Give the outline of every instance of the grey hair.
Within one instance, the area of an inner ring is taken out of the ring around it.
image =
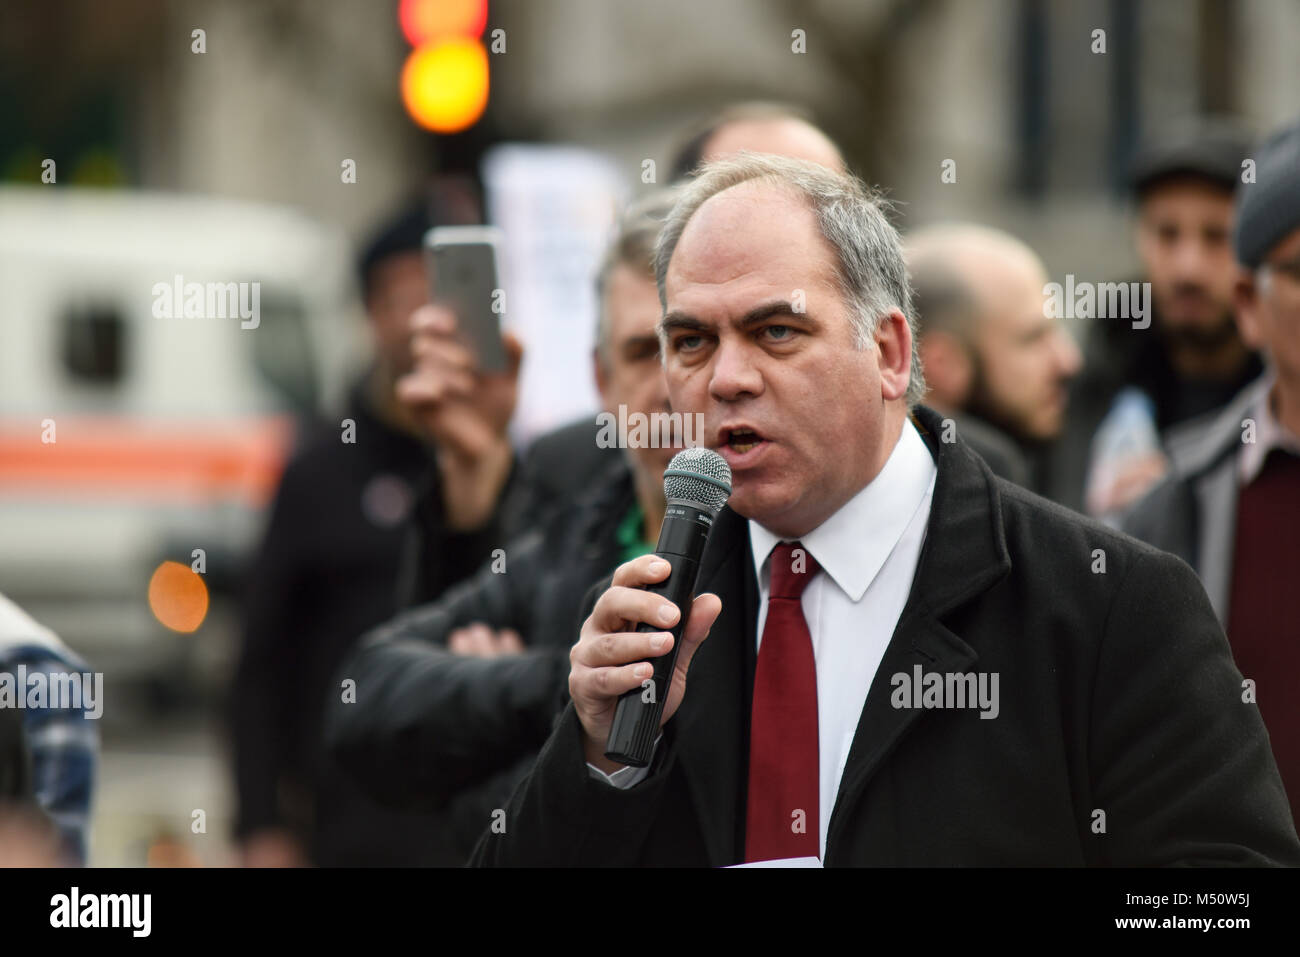
[[[705,165],[694,179],[684,185],[663,226],[654,251],[655,276],[662,308],[667,309],[665,282],[670,260],[689,220],[706,201],[717,194],[751,180],[768,182],[790,189],[806,201],[816,217],[822,235],[836,254],[836,281],[854,328],[855,344],[859,349],[869,347],[882,319],[895,309],[905,317],[911,334],[910,381],[904,397],[909,410],[921,401],[926,391],[918,346],[919,339],[900,236],[888,219],[889,203],[876,191],[851,174],[841,174],[812,163],[774,155],[743,152],[737,156]]]
[[[604,294],[613,271],[621,265],[629,267],[647,279],[654,279],[654,252],[657,236],[678,194],[668,187],[651,192],[629,204],[621,214],[614,228],[612,237],[605,251],[595,282],[597,317],[595,344],[598,359],[607,369],[609,360],[609,318],[604,307]]]

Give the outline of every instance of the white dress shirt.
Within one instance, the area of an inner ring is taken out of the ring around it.
[[[813,643],[817,678],[820,767],[819,854],[824,859],[829,821],[857,725],[875,674],[907,600],[926,531],[937,469],[920,435],[910,419],[905,422],[898,442],[878,475],[820,526],[799,540],[822,570],[806,586],[800,601]],[[770,576],[769,555],[780,539],[751,519],[749,529],[760,597],[756,641],[759,646],[766,618]],[[624,768],[609,776],[589,764],[592,776],[626,789],[645,779],[649,769]]]

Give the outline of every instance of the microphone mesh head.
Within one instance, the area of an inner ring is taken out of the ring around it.
[[[697,503],[714,512],[719,511],[731,493],[731,471],[724,457],[711,450],[700,446],[683,450],[674,456],[664,474],[664,488],[666,498],[683,500]]]

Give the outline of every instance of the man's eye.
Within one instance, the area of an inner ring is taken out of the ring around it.
[[[684,335],[676,339],[675,344],[677,351],[690,351],[699,347],[702,342],[702,337],[698,335]]]
[[[792,337],[794,331],[791,327],[782,325],[771,325],[764,328],[764,332],[772,339],[778,341],[786,340]]]

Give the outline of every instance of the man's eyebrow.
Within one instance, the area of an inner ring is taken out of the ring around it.
[[[621,344],[621,348],[625,351],[650,347],[658,348],[659,343],[658,336],[652,333],[647,335],[642,335],[630,336],[624,339]]]
[[[805,311],[797,310],[788,300],[775,300],[758,306],[748,311],[735,325],[743,330],[775,316],[786,316],[795,317],[813,326],[817,325],[816,320]],[[660,321],[659,328],[663,332],[681,329],[700,331],[710,329],[711,325],[691,315],[678,311],[674,311],[666,314]]]
[[[659,324],[659,331],[663,333],[676,329],[703,330],[709,328],[707,324],[693,316],[679,311],[673,311],[664,315]]]
[[[805,311],[795,309],[789,301],[777,300],[756,307],[750,310],[741,318],[737,324],[743,330],[775,316],[784,316],[797,317],[813,326],[817,325],[816,321]]]

